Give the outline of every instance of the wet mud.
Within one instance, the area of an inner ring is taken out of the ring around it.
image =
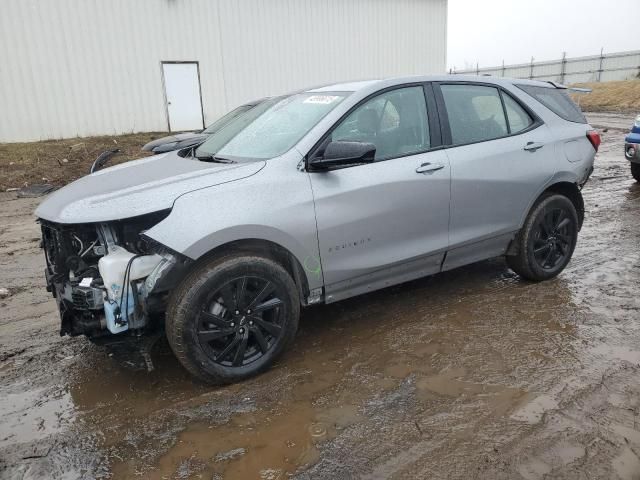
[[[192,382],[163,343],[154,352],[155,372],[132,370],[82,338],[59,338],[55,302],[44,289],[42,254],[38,247],[38,229],[31,214],[38,200],[0,197],[0,287],[10,290],[0,304],[0,478],[20,479],[52,478],[237,479],[447,478],[451,479],[640,478],[640,186],[633,182],[622,150],[624,134],[619,117],[600,116],[596,124],[606,129],[594,174],[584,190],[587,216],[572,263],[557,279],[539,284],[524,283],[499,258],[328,306],[305,309],[296,343],[266,374],[240,384],[215,389]]]

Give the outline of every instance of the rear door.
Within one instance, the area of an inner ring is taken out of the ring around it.
[[[372,142],[376,147],[376,159],[374,163],[325,172],[309,172],[314,196],[320,251],[327,301],[330,302],[439,271],[448,243],[450,172],[447,156],[441,148],[440,134],[433,95],[425,97],[424,85],[420,84],[384,91],[364,101],[340,121],[321,145],[333,141]]]
[[[451,82],[437,85],[436,90],[443,123],[443,134],[451,169],[451,199],[450,250],[444,265],[446,269],[503,254],[525,215],[531,202],[555,170],[554,151],[547,126],[513,96],[495,85]]]

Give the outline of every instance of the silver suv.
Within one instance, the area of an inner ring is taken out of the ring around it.
[[[542,281],[560,274],[571,258],[584,217],[584,205],[580,190],[590,176],[600,140],[562,86],[550,83],[482,77],[441,76],[400,78],[329,85],[274,99],[253,121],[214,133],[202,145],[122,164],[88,175],[49,196],[36,211],[42,227],[48,289],[54,293],[61,313],[61,334],[85,335],[98,344],[143,344],[165,332],[174,353],[187,370],[207,383],[238,381],[267,368],[295,338],[301,306],[332,302],[504,254],[510,267],[528,281]]]

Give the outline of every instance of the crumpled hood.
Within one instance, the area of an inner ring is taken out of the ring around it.
[[[109,221],[137,216],[171,208],[176,198],[188,192],[248,177],[260,171],[265,165],[265,161],[258,161],[235,164],[223,164],[199,161],[189,158],[181,158],[175,151],[128,162],[104,169],[79,179],[48,196],[34,212],[37,217],[56,223],[88,223]]]

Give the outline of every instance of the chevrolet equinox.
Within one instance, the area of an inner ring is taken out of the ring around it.
[[[251,122],[235,123],[212,134],[200,145],[106,168],[79,179],[47,197],[36,211],[42,230],[47,283],[59,306],[62,335],[84,335],[98,344],[137,343],[164,333],[179,362],[194,376],[211,384],[238,381],[266,369],[295,338],[301,306],[329,303],[493,257],[505,256],[509,267],[527,281],[543,281],[558,275],[570,261],[585,214],[580,190],[590,176],[600,139],[560,84],[488,77],[434,76],[335,84],[267,100]]]

